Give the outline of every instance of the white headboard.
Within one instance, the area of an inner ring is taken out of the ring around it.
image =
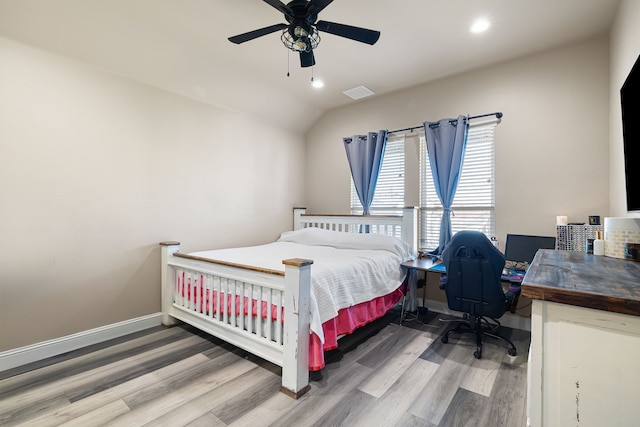
[[[394,215],[346,215],[324,214],[306,214],[306,208],[294,208],[294,230],[310,227],[313,227],[335,231],[339,231],[355,233],[376,233],[394,236],[403,240],[408,243],[415,253],[417,253],[418,245],[417,227],[418,215],[418,208],[414,207],[404,207],[402,216]]]

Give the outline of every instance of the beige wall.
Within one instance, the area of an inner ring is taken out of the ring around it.
[[[242,115],[168,93],[0,37],[0,237],[0,351],[10,349],[142,316],[159,311],[159,240],[180,240],[185,251],[271,241],[291,226],[291,207],[304,204],[303,182],[304,138]]]
[[[496,234],[502,245],[507,233],[554,235],[556,215],[568,215],[570,221],[587,221],[589,215],[607,216],[609,212],[608,136],[609,132],[609,55],[608,38],[597,39],[492,66],[398,92],[365,100],[328,113],[309,132],[307,140],[307,204],[311,211],[349,212],[349,171],[341,137],[383,128],[391,130],[418,125],[424,121],[466,114],[472,115],[500,111],[505,114],[496,131]],[[417,146],[410,141],[407,152],[407,178],[413,191],[404,198],[407,205],[418,204],[417,159]]]
[[[610,101],[611,105],[610,114],[611,125],[610,132],[610,157],[609,161],[610,177],[610,210],[612,216],[640,216],[640,212],[629,215],[626,210],[626,195],[625,190],[622,125],[621,118],[620,89],[633,65],[640,54],[640,2],[636,0],[626,0],[621,2],[616,18],[611,31],[611,53],[610,58],[611,72]]]

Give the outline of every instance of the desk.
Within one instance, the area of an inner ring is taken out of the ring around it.
[[[436,262],[430,257],[426,258],[419,258],[402,263],[402,266],[411,269],[418,271],[431,272],[439,274],[443,274],[446,273],[446,268],[442,262]],[[515,272],[515,270],[507,269],[503,271],[501,278],[502,282],[509,283],[509,289],[516,294],[510,308],[511,313],[515,313],[519,298],[520,293],[519,291],[524,275]],[[425,306],[426,286],[426,282],[423,291],[423,306]]]
[[[442,274],[446,273],[446,269],[443,263],[439,262],[434,262],[432,258],[418,258],[418,259],[407,261],[401,265],[409,269],[414,269],[420,271],[428,271]],[[502,281],[516,284],[521,284],[524,277],[524,272],[520,272],[512,269],[504,269],[501,278]]]
[[[532,427],[552,426],[572,426],[578,424],[582,427],[601,426],[637,426],[640,415],[638,396],[640,348],[640,263],[625,260],[565,251],[539,250],[524,279],[522,287],[523,295],[533,299],[530,360],[528,367],[528,415]]]
[[[421,271],[427,271],[435,265],[436,265],[432,258],[416,258],[416,259],[404,262],[402,265],[404,267]]]

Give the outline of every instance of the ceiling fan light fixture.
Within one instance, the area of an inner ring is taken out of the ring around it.
[[[298,51],[306,51],[307,49],[307,44],[301,39],[297,39],[293,44],[293,50]]]
[[[294,30],[294,36],[299,38],[302,37],[306,37],[310,34],[302,27],[300,26],[296,26]]]
[[[312,26],[310,31],[308,32],[304,29],[302,27],[295,27],[293,36],[287,28],[282,31],[281,40],[285,47],[295,52],[309,52],[316,48],[321,40],[317,30]],[[294,35],[298,33],[298,28],[301,30],[300,36]]]

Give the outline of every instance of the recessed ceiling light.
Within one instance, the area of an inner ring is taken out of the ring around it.
[[[316,79],[315,79],[313,80],[312,81],[312,86],[315,88],[322,88],[324,86],[324,82],[320,80]]]
[[[479,19],[474,22],[470,28],[471,33],[481,33],[487,30],[491,25],[491,24],[488,20],[484,19]]]

